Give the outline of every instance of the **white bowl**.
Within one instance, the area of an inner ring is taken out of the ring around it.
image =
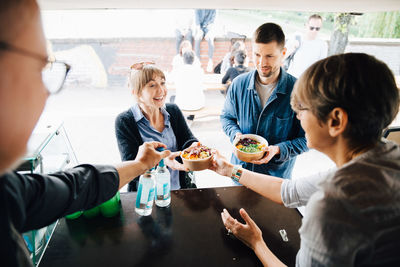
[[[252,153],[248,153],[240,150],[236,148],[237,143],[242,139],[247,138],[253,139],[261,144],[263,144],[268,147],[268,141],[264,138],[261,136],[253,134],[244,134],[239,137],[236,137],[233,142],[233,147],[235,156],[240,160],[246,162],[250,162],[254,160],[258,160],[262,158],[264,155],[265,151],[256,152]]]

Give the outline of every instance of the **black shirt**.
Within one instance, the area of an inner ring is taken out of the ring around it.
[[[243,73],[249,72],[251,69],[246,67],[243,65],[239,65],[235,67],[230,67],[227,71],[222,79],[222,83],[225,84],[229,81],[231,81],[232,82],[234,78],[235,78],[239,75]]]
[[[118,189],[119,185],[119,177],[116,169],[111,166],[105,166],[81,165],[67,171],[54,173],[50,175],[32,174],[21,174],[14,172],[5,173],[0,178],[0,258],[2,265],[9,266],[32,266],[28,251],[22,238],[21,233],[31,230],[41,228],[50,224],[62,217],[80,210],[85,210],[96,206],[104,202],[114,196]]]

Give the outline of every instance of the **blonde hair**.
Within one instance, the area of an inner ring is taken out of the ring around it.
[[[132,69],[129,76],[129,87],[132,91],[132,92],[136,99],[137,100],[140,95],[142,90],[145,86],[148,83],[156,77],[159,76],[163,79],[165,79],[165,76],[162,70],[158,68],[153,64],[147,64],[149,65],[144,65],[140,70]]]

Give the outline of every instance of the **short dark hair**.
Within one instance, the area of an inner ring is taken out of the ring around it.
[[[336,107],[342,108],[347,112],[348,118],[348,125],[344,133],[344,137],[348,139],[350,147],[356,151],[375,144],[380,140],[383,131],[394,119],[399,110],[399,92],[393,74],[386,64],[372,56],[362,53],[348,53],[346,54],[335,55],[319,61],[310,66],[301,76],[296,84],[292,94],[291,104],[293,109],[297,111],[303,106],[309,108],[320,122],[325,122],[330,112]]]
[[[242,65],[244,62],[247,56],[246,55],[246,51],[242,50],[239,50],[235,52],[234,56],[235,62],[238,62],[236,63]]]
[[[183,63],[186,64],[190,65],[193,64],[195,57],[194,52],[192,51],[187,51],[183,53]]]
[[[274,41],[277,42],[278,46],[282,47],[282,49],[285,45],[285,36],[281,27],[278,25],[274,23],[265,23],[257,28],[253,36],[253,39],[255,43],[261,43],[266,44]]]

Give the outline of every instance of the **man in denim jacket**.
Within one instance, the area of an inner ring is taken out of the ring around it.
[[[224,132],[230,137],[231,143],[236,136],[243,134],[256,134],[264,137],[270,143],[267,152],[262,159],[248,163],[242,162],[233,155],[231,161],[235,164],[240,164],[245,168],[257,172],[290,179],[296,156],[307,150],[305,135],[295,114],[290,105],[290,97],[296,78],[285,72],[281,66],[286,50],[284,46],[285,36],[280,26],[273,23],[265,23],[258,28],[253,37],[253,58],[256,70],[239,76],[233,81],[229,90],[221,116],[221,122]]]

